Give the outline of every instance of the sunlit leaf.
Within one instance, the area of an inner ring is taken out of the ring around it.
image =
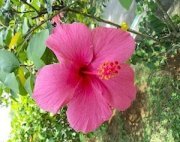
[[[21,66],[18,70],[18,76],[20,81],[23,86],[24,86],[26,80],[24,74],[23,68]]]
[[[11,38],[11,41],[9,45],[9,49],[14,49],[15,45],[16,46],[21,34],[22,33],[18,32]]]
[[[2,95],[3,91],[2,87],[0,85],[0,97]]]
[[[40,4],[39,0],[32,0],[31,3],[32,6],[38,10],[40,9]]]
[[[0,0],[0,7],[2,7],[4,3],[4,0]]]

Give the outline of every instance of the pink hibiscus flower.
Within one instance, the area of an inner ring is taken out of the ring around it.
[[[58,24],[46,41],[47,46],[54,52],[60,62],[60,63],[45,66],[38,72],[35,84],[33,97],[40,108],[53,113],[57,113],[63,106],[67,105],[67,118],[71,127],[77,131],[80,131],[86,133],[94,130],[111,117],[113,108],[123,111],[127,109],[135,98],[136,90],[134,83],[134,73],[130,66],[124,63],[130,58],[135,48],[135,43],[130,34],[119,29],[100,27],[90,30],[84,24],[76,23],[71,24]]]

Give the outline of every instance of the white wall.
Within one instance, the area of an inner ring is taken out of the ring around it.
[[[8,139],[10,134],[11,128],[11,120],[9,115],[10,109],[11,108],[4,107],[0,107],[0,142],[7,142]]]
[[[136,4],[135,0],[133,0],[133,1],[129,9],[130,10],[126,10],[120,3],[119,0],[109,0],[109,2],[107,2],[105,9],[104,7],[103,18],[105,19],[113,22],[117,24],[122,24],[120,23],[125,22],[129,24],[127,25],[131,25],[136,15],[135,12],[136,8]],[[104,24],[102,23],[101,25],[108,27],[110,27],[110,25]]]

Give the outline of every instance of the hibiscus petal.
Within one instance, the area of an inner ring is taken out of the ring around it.
[[[112,111],[110,107],[105,99],[102,95],[102,93],[98,87],[98,86],[97,82],[93,81],[93,83],[89,83],[91,84],[84,86],[86,85],[82,85],[87,83],[82,82],[81,83],[77,89],[73,98],[68,104],[67,117],[71,127],[77,131],[81,131],[82,132],[87,133],[94,130],[102,124],[102,123],[110,118],[112,114]]]
[[[57,113],[57,111],[71,99],[74,93],[76,85],[77,85],[78,81],[78,77],[72,72],[73,68],[70,66],[65,65],[61,64],[54,64],[52,65],[48,65],[44,67],[38,72],[35,84],[34,92],[33,94],[33,98],[39,106],[41,108],[45,110],[53,113]]]
[[[123,111],[127,109],[131,104],[134,99],[135,99],[136,95],[136,88],[134,84],[134,73],[132,69],[129,65],[124,64],[120,64],[121,68],[119,71],[119,72],[118,76],[116,76],[108,80],[102,80],[103,84],[105,85],[107,90],[109,90],[105,93],[104,94],[105,98],[108,100],[111,106],[121,111]]]
[[[104,61],[118,60],[119,61],[122,63],[123,63],[128,60],[133,53],[135,49],[135,42],[134,40],[128,32],[122,31],[121,29],[107,28],[103,27],[99,27],[92,30],[93,41],[94,47],[94,57],[93,66],[95,66],[95,67],[100,64]]]
[[[91,31],[83,24],[78,23],[74,23],[72,24],[58,24],[55,28],[52,33],[48,38],[46,42],[46,45],[55,53],[59,60],[64,59],[75,62],[84,62],[81,64],[86,64],[90,62],[91,61],[93,56],[92,41]]]

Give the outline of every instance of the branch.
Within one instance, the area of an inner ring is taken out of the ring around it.
[[[31,13],[36,11],[22,11],[22,12],[12,8],[12,10],[13,12],[22,14],[23,13]]]
[[[50,20],[60,12],[65,11],[72,5],[70,5],[68,6],[63,8],[54,14],[53,13],[50,17],[49,15],[49,19],[48,17],[47,19],[43,21],[39,24],[31,29],[25,36],[25,37],[37,29],[48,21]]]
[[[87,17],[94,19],[97,21],[109,24],[110,25],[114,26],[118,28],[121,28],[121,26],[117,24],[110,21],[105,20],[101,18],[97,17],[94,16],[86,13],[83,13],[77,10],[68,8],[67,11],[68,11],[80,14]],[[144,37],[151,39],[157,42],[158,42],[160,41],[150,36],[139,32],[129,28],[128,31],[130,32],[141,36]]]
[[[156,0],[154,1],[158,4],[157,5],[159,8],[163,13],[164,17],[167,22],[167,24],[168,22],[174,32],[177,33],[176,26],[175,26],[167,12],[164,10],[163,6],[160,1],[161,0]]]
[[[40,11],[38,15],[34,17],[31,18],[34,19],[35,19],[42,16],[43,15],[48,13],[47,10],[48,9],[42,9],[44,10]],[[52,6],[52,10],[54,11],[58,11],[65,7],[66,6],[60,6],[54,5],[56,6]]]
[[[72,12],[83,15],[83,16],[88,17],[100,22],[106,23],[110,25],[114,26],[118,28],[121,28],[121,26],[117,24],[110,21],[108,21],[98,17],[96,17],[92,15],[85,13],[82,12],[74,9],[69,8],[72,4],[66,7],[60,6],[56,6],[58,5],[53,6],[53,11],[59,10],[58,11],[58,12],[54,14],[47,19],[43,21],[38,25],[30,30],[26,35],[25,37],[35,30],[38,29],[38,28],[49,20],[53,18],[56,15],[62,11],[67,11]],[[146,34],[144,34],[142,33],[129,28],[127,31],[128,31],[135,34],[139,35],[139,36],[151,39],[157,42],[159,42],[159,40]],[[38,12],[38,16],[31,18],[33,19],[37,18],[45,14],[47,14],[47,10],[45,9],[40,12]]]
[[[25,0],[21,0],[21,1],[30,7],[38,13],[40,12],[34,7]]]
[[[91,18],[96,20],[97,21],[109,24],[110,25],[114,26],[118,28],[121,28],[121,26],[117,24],[110,21],[108,21],[98,17],[96,17],[92,15],[85,13],[82,12],[74,9],[68,8],[64,10],[61,11],[67,11],[72,12],[83,15],[83,16]],[[129,28],[128,31],[135,34],[139,35],[143,37],[151,39],[157,42],[158,42],[160,41],[150,36],[139,32]],[[33,19],[37,18],[45,14],[47,14],[47,10],[45,9],[41,11],[38,16],[31,18]],[[53,9],[52,7],[53,11],[59,10],[58,11],[62,9],[64,8],[63,6],[59,6],[55,5],[54,7],[53,5]],[[58,14],[60,12],[56,13]]]
[[[49,19],[48,17],[47,19],[43,21],[39,24],[31,29],[25,36],[25,40],[18,45],[19,46],[21,46],[17,52],[16,54],[18,55],[22,48],[24,43],[26,42],[24,41],[27,41],[30,36],[31,36],[32,32],[39,28],[40,27],[48,21],[50,20],[56,15],[60,12],[65,11],[71,6],[77,2],[77,0],[75,2],[63,8],[54,14],[53,13],[50,17],[49,15]]]

